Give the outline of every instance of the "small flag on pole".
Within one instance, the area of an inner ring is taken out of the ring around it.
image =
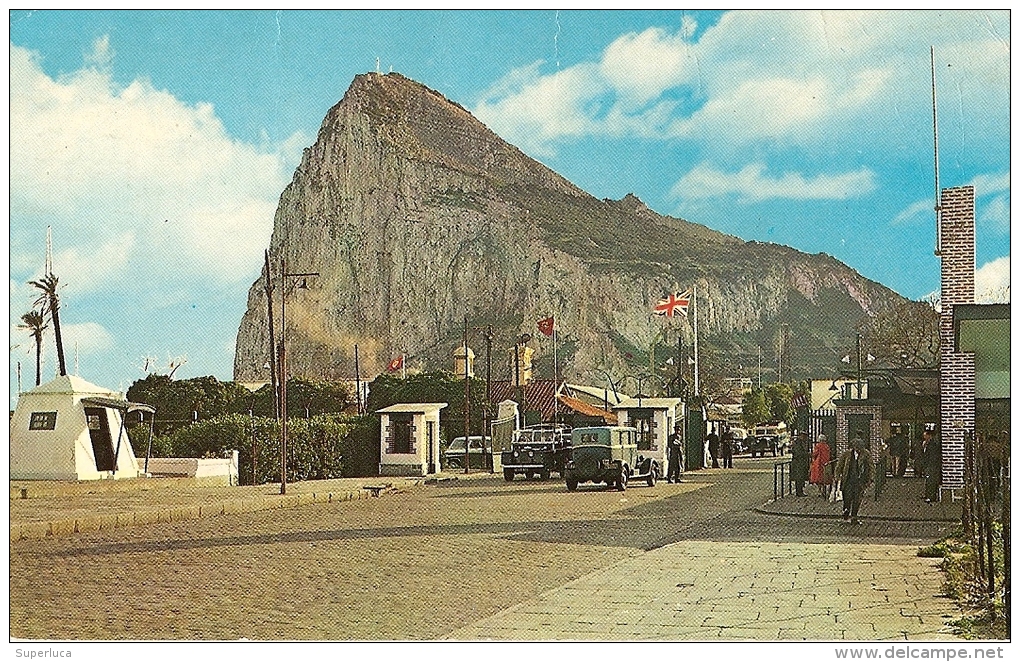
[[[659,300],[653,309],[653,313],[660,316],[675,317],[675,312],[679,312],[686,317],[690,303],[691,290],[689,290],[681,294],[669,294],[667,298]]]
[[[404,361],[404,357],[405,356],[401,355],[389,362],[387,366],[387,371],[391,372],[395,372],[402,369]]]
[[[554,317],[551,316],[546,318],[539,320],[537,324],[538,328],[544,335],[549,336],[553,335],[554,325]]]

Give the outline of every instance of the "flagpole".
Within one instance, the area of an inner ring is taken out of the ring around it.
[[[555,317],[553,317],[553,332],[554,354],[554,423],[557,427],[559,423],[558,412],[558,390],[559,386],[558,363],[558,353],[557,330],[555,321]]]
[[[698,316],[697,293],[697,287],[695,282],[692,289],[692,303],[694,310],[693,334],[694,338],[694,374],[693,378],[694,392],[695,396],[699,395],[699,372],[698,331]]]
[[[401,365],[402,379],[406,379],[406,354],[402,353],[401,356]]]

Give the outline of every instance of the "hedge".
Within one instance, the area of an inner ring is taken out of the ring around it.
[[[317,480],[344,477],[372,476],[377,474],[379,458],[379,419],[374,416],[350,417],[333,414],[326,414],[308,418],[289,418],[287,447],[288,481]],[[169,436],[153,438],[153,457],[226,457],[234,450],[239,450],[240,484],[280,482],[280,423],[273,418],[248,416],[240,414],[224,414],[178,429]],[[136,457],[144,458],[148,440],[147,429],[143,434],[140,426],[131,438]]]

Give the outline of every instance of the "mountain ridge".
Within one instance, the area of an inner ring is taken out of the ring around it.
[[[749,242],[680,218],[657,214],[632,193],[619,200],[597,199],[500,138],[462,107],[439,93],[396,73],[357,75],[342,99],[327,112],[316,138],[281,195],[269,249],[277,273],[281,257],[292,270],[321,272],[302,296],[288,296],[288,352],[292,373],[315,379],[353,376],[353,344],[358,344],[363,374],[375,374],[401,352],[412,356],[412,366],[426,369],[451,368],[453,348],[462,342],[465,315],[471,326],[495,326],[494,355],[505,373],[508,349],[521,333],[535,334],[535,320],[554,315],[562,339],[560,373],[577,378],[602,370],[622,374],[642,369],[656,352],[671,351],[679,333],[689,348],[692,332],[690,320],[651,318],[651,306],[668,292],[698,285],[700,341],[723,348],[743,366],[763,343],[768,350],[787,324],[806,352],[789,364],[806,375],[825,366],[823,357],[807,358],[808,348],[834,354],[846,348],[858,318],[878,312],[902,297],[823,253],[813,256],[779,244]],[[238,333],[234,367],[235,379],[251,381],[269,377],[263,366],[269,355],[264,286],[261,279],[252,285]],[[538,373],[551,376],[551,348],[538,336]],[[484,343],[473,329],[468,342],[477,349]]]

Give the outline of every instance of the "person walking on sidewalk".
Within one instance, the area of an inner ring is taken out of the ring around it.
[[[812,452],[812,457],[809,475],[809,482],[814,485],[818,486],[821,496],[826,497],[828,492],[828,488],[832,481],[831,473],[827,475],[826,468],[831,459],[831,453],[825,434],[819,434]]]
[[[727,428],[724,432],[721,438],[721,445],[723,464],[723,468],[733,468],[732,461],[734,436],[731,430]]]
[[[676,423],[674,432],[667,438],[667,449],[669,454],[667,478],[668,483],[680,482],[683,471],[683,445],[682,424]]]
[[[720,440],[719,436],[714,430],[707,435],[708,448],[711,460],[711,464],[712,468],[719,468]]]
[[[870,455],[867,451],[861,433],[850,443],[850,447],[841,455],[836,468],[836,477],[841,485],[843,500],[843,520],[850,520],[852,524],[859,524],[858,513],[865,492],[872,479],[872,461]]]
[[[891,458],[889,447],[884,441],[879,440],[875,471],[875,476],[874,483],[875,487],[874,492],[874,500],[878,500],[885,485],[886,481],[886,475],[889,469]]]
[[[941,454],[939,444],[932,431],[925,430],[922,436],[922,441],[920,451],[920,468],[924,476],[924,499],[928,504],[939,499],[938,487],[940,476]]]
[[[790,480],[795,483],[795,493],[797,497],[801,497],[806,496],[804,492],[804,486],[809,477],[810,461],[810,455],[808,433],[805,431],[799,431],[796,435],[791,451]]]

